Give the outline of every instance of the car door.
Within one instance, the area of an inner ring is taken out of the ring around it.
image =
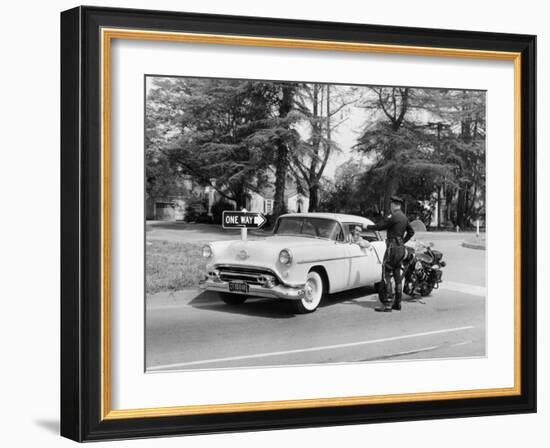
[[[371,243],[372,248],[362,248],[357,244],[349,244],[350,270],[348,285],[348,289],[371,285],[380,281],[382,269],[381,263],[382,259],[379,254],[380,250],[375,232],[374,231],[363,232],[362,237]]]
[[[350,272],[350,260],[349,256],[350,246],[347,240],[342,226],[339,224],[337,229],[337,233],[332,237],[329,244],[330,260],[325,263],[325,267],[329,280],[331,293],[342,291],[348,289],[348,285]]]
[[[325,271],[328,277],[329,283],[330,293],[335,293],[347,289],[349,274],[349,245],[342,227],[340,223],[330,220],[313,218],[305,222],[301,230],[301,234],[317,238],[308,250],[306,258],[298,263],[307,273],[311,269],[317,266],[321,266]]]

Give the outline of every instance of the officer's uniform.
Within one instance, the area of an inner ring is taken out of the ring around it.
[[[387,234],[386,243],[386,250],[383,262],[383,274],[386,290],[385,302],[383,308],[378,308],[377,311],[391,311],[392,308],[397,310],[401,309],[402,290],[401,269],[401,263],[405,255],[406,251],[404,244],[414,235],[414,231],[411,226],[405,214],[400,210],[396,210],[377,225],[369,225],[367,229],[374,230],[386,230]],[[396,196],[392,196],[391,201],[402,204],[402,199]],[[395,283],[395,298],[392,290],[391,281],[393,275]]]

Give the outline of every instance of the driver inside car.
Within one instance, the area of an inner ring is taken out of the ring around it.
[[[363,238],[361,236],[362,227],[358,225],[355,225],[352,229],[351,233],[350,234],[350,243],[352,244],[356,244],[362,249],[367,249],[371,250],[372,249],[371,245],[372,244]]]

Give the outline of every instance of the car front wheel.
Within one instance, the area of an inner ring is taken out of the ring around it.
[[[304,298],[294,302],[296,312],[299,314],[304,314],[314,312],[321,302],[324,292],[323,280],[320,274],[314,270],[308,273],[304,289],[305,293]]]

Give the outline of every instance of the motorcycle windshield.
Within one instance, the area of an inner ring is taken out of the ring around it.
[[[442,252],[435,250],[432,251],[435,261],[437,262],[441,259],[443,255]]]
[[[432,258],[430,255],[424,254],[417,254],[417,259],[422,262],[426,263],[430,263],[432,262]]]

